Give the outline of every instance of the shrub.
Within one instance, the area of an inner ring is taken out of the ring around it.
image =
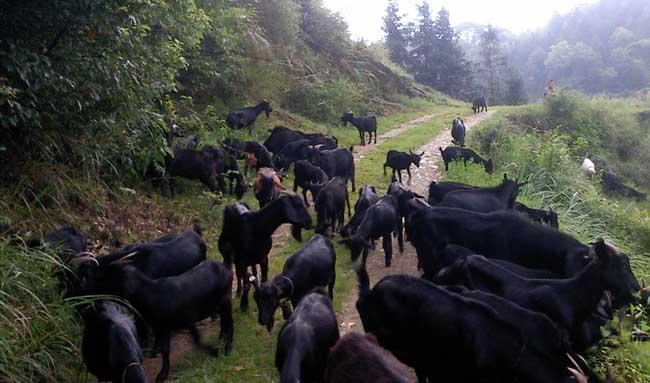
[[[342,113],[349,110],[358,111],[362,106],[362,98],[358,91],[351,82],[343,78],[330,81],[316,81],[288,91],[284,100],[283,106],[292,111],[303,115],[314,120],[319,121],[333,123],[340,123],[339,119]]]

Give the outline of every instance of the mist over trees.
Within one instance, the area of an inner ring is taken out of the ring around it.
[[[650,79],[650,3],[646,0],[602,0],[597,4],[581,7],[567,14],[555,16],[544,29],[512,38],[508,43],[509,48],[508,56],[513,65],[520,70],[528,94],[533,98],[541,98],[546,80],[553,79],[561,86],[572,88],[589,94],[610,93],[625,95],[648,87]]]
[[[469,99],[482,95],[487,97],[489,103],[521,104],[526,102],[526,96],[521,75],[508,63],[508,59],[502,46],[501,38],[493,27],[489,26],[482,31],[476,54],[470,59],[463,48],[459,35],[451,26],[448,11],[444,8],[440,9],[435,18],[427,2],[420,3],[417,7],[417,18],[414,23],[406,23],[400,14],[396,0],[390,0],[384,18],[385,45],[389,51],[391,60],[405,68],[418,81],[435,89],[458,98]]]

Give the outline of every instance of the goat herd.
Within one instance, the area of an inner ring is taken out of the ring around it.
[[[254,187],[261,209],[254,211],[242,201],[224,207],[223,226],[217,244],[225,263],[208,260],[200,228],[125,247],[100,257],[86,252],[86,238],[71,227],[65,227],[34,242],[57,245],[69,267],[62,275],[65,289],[71,295],[115,295],[127,301],[137,312],[134,322],[120,303],[102,299],[83,310],[83,357],[89,371],[101,381],[145,382],[142,348],[149,348],[148,335],[154,333],[153,353],[162,352],[162,367],[156,382],[168,378],[171,332],[186,329],[200,348],[216,356],[220,350],[202,342],[196,323],[208,318],[218,318],[226,355],[233,346],[232,290],[234,269],[241,310],[247,310],[250,287],[258,309],[258,322],[271,332],[279,306],[285,320],[278,336],[275,363],[283,383],[312,382],[407,382],[395,358],[414,369],[419,382],[601,382],[578,354],[599,341],[600,327],[612,318],[612,312],[632,302],[639,287],[626,256],[601,239],[588,246],[559,230],[556,212],[531,209],[515,201],[522,183],[504,177],[500,186],[485,188],[449,182],[430,183],[428,200],[401,184],[401,171],[419,163],[421,155],[390,150],[383,168],[392,167],[394,176],[385,195],[379,196],[374,186],[362,186],[352,215],[346,183],[355,191],[352,149],[338,148],[336,138],[275,127],[264,144],[227,140],[221,148],[177,149],[173,161],[187,161],[179,168],[192,173],[201,161],[210,161],[201,180],[212,188],[215,177],[235,175],[240,198],[246,185],[242,174],[231,165],[239,159],[258,171]],[[359,287],[357,308],[367,335],[351,333],[339,339],[339,325],[332,307],[336,256],[331,238],[338,232],[356,262]],[[404,250],[404,234],[416,251],[421,276],[388,275],[371,288],[365,262],[376,240],[382,238],[386,266],[392,266],[392,238],[397,236],[399,252]],[[299,251],[287,258],[281,273],[268,280],[268,258],[274,233],[281,224],[291,224],[293,238],[301,240],[301,230],[313,227],[306,194],[311,191],[316,211],[316,233]],[[460,118],[453,122],[454,140],[459,146],[443,150],[445,164],[457,157],[483,164],[489,173],[493,163],[462,147],[465,127]],[[358,127],[363,144],[365,132],[376,132],[375,118],[359,119],[347,114],[342,119]],[[295,175],[294,193],[301,186],[304,196],[282,190],[281,176],[293,162]],[[228,123],[246,128],[248,121],[245,113],[228,117]],[[251,113],[270,111],[270,105],[261,103]],[[220,163],[231,162],[230,173]],[[350,222],[344,224],[346,204]]]

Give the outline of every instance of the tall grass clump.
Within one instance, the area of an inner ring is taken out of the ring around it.
[[[70,381],[80,364],[78,349],[79,327],[74,315],[74,310],[71,303],[63,299],[53,271],[62,268],[59,258],[44,252],[10,244],[6,241],[0,239],[0,319],[3,323],[0,327],[0,381],[21,382],[55,382]]]

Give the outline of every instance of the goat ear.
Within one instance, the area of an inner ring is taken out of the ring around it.
[[[507,175],[505,172],[503,176],[503,181],[507,181],[508,179]]]
[[[424,151],[418,156],[424,156],[425,152]]]

